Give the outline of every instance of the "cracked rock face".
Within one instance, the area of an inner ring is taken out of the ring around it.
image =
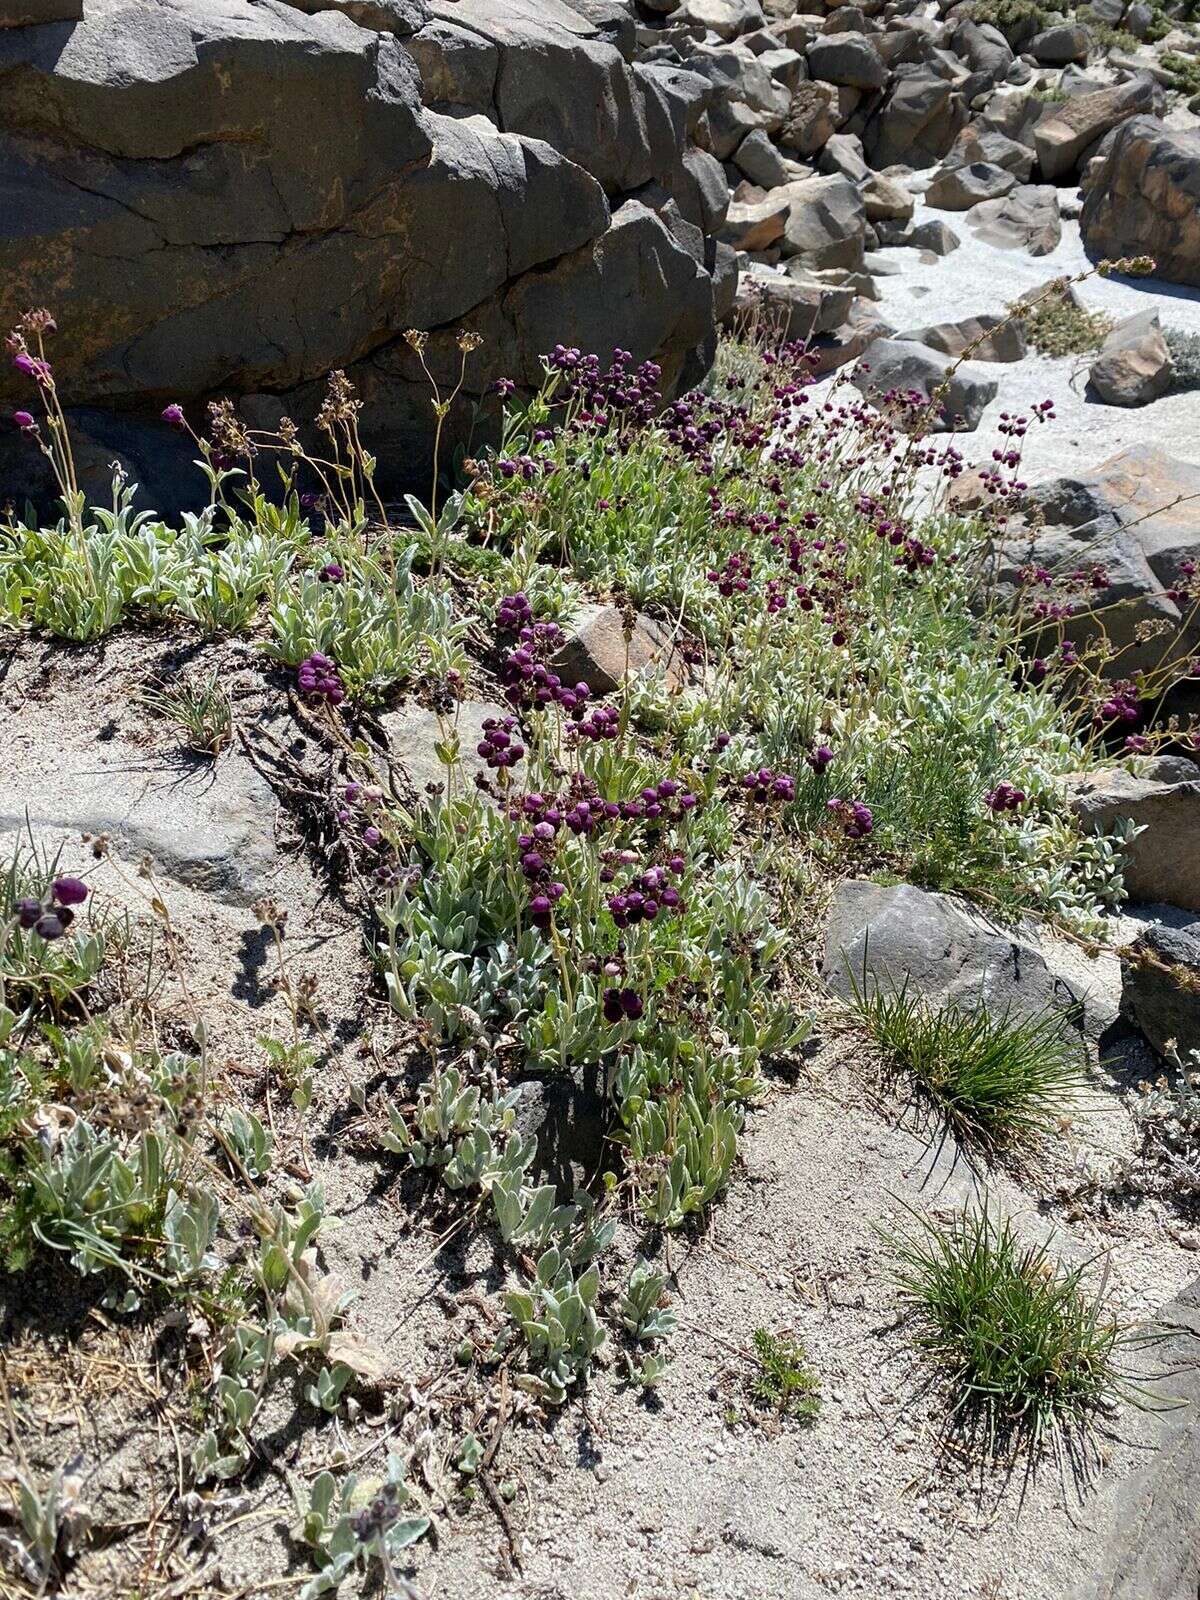
[[[50,307],[61,329],[52,356],[86,462],[120,459],[165,513],[186,502],[188,448],[157,419],[164,404],[178,400],[201,426],[205,401],[225,393],[243,401],[253,423],[287,412],[311,416],[326,372],[341,366],[364,391],[363,426],[382,459],[404,474],[423,472],[430,441],[428,391],[402,336],[409,327],[429,330],[432,365],[458,366],[457,329],[478,328],[488,342],[470,361],[462,415],[500,374],[536,384],[539,353],[557,342],[585,342],[603,355],[618,343],[662,364],[667,384],[691,381],[703,371],[712,338],[713,221],[689,142],[712,91],[703,78],[667,65],[632,64],[632,15],[610,0],[101,0],[88,0],[84,20],[0,30],[0,301],[7,326],[31,304]],[[14,496],[40,492],[36,454],[5,439],[0,469]],[[0,407],[28,403],[20,375],[0,373]]]

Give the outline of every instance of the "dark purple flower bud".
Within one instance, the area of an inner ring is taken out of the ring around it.
[[[36,432],[38,427],[38,423],[32,414],[24,410],[15,410],[11,419],[21,432],[28,434]]]
[[[627,988],[620,991],[620,998],[621,1004],[627,1018],[632,1021],[638,1020],[644,1013],[644,1003],[641,997],[632,989]]]
[[[59,938],[65,933],[67,925],[60,914],[53,911],[49,911],[40,916],[33,929],[44,939],[48,941]]]
[[[86,883],[77,877],[65,876],[54,880],[52,888],[52,896],[57,905],[72,907],[84,904],[90,892]]]
[[[613,988],[605,989],[603,994],[602,1007],[604,1017],[607,1022],[614,1025],[621,1023],[624,1019],[625,1013],[620,992]]]
[[[183,408],[178,403],[173,403],[166,406],[161,415],[163,421],[176,428],[183,428],[186,424]]]
[[[15,911],[18,924],[21,929],[28,930],[33,928],[42,914],[43,909],[41,903],[37,899],[26,897],[20,899],[16,902]]]

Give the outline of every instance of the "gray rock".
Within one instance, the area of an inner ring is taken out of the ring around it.
[[[77,21],[83,18],[83,0],[0,0],[0,28],[10,28],[64,21]]]
[[[765,250],[781,238],[790,209],[790,201],[778,191],[764,200],[731,203],[721,237],[736,249],[751,252]]]
[[[871,165],[881,169],[900,162],[920,166],[943,158],[967,119],[965,106],[952,85],[929,64],[898,67],[886,100],[867,122],[863,143]]]
[[[325,373],[343,367],[362,390],[366,437],[395,487],[424,478],[432,445],[428,393],[400,330],[429,328],[431,351],[457,366],[454,331],[469,319],[488,340],[468,364],[466,387],[448,422],[449,446],[465,442],[473,407],[510,360],[525,368],[526,340],[546,319],[518,328],[509,307],[545,305],[561,317],[545,348],[563,338],[571,321],[594,336],[593,348],[631,347],[623,303],[638,272],[645,280],[632,294],[641,356],[662,356],[668,380],[699,377],[713,336],[707,247],[654,215],[621,214],[626,195],[654,181],[676,195],[683,221],[710,234],[687,144],[714,90],[701,76],[664,65],[631,67],[635,20],[616,0],[432,0],[430,20],[402,43],[396,35],[425,16],[419,0],[347,0],[315,10],[271,0],[128,0],[89,7],[72,26],[0,30],[0,276],[21,286],[21,304],[52,304],[63,334],[54,353],[61,393],[87,418],[92,439],[121,436],[124,457],[161,469],[141,478],[146,499],[177,503],[182,490],[160,411],[167,396],[200,417],[211,394],[270,395],[301,420],[316,410]],[[0,478],[9,493],[43,492],[26,441],[0,438]],[[28,399],[19,373],[0,369],[0,406],[11,409]],[[121,294],[113,295],[113,261],[121,261]]]
[[[1161,757],[1148,764],[1143,774],[1135,776],[1123,767],[1106,768],[1067,779],[1067,792],[1072,811],[1088,831],[1109,832],[1119,820],[1128,819],[1144,830],[1126,846],[1124,880],[1127,897],[1133,901],[1173,905],[1200,913],[1200,766],[1183,758]]]
[[[839,32],[818,37],[808,46],[807,57],[810,74],[814,79],[866,90],[881,89],[887,81],[888,70],[872,41],[865,34],[853,32]]]
[[[804,266],[817,269],[837,267],[855,270],[861,266],[864,245],[865,211],[862,199],[855,185],[840,175],[818,176],[789,185],[784,191],[790,202],[782,243],[784,257],[796,257]]]
[[[468,700],[459,703],[451,713],[440,716],[414,701],[381,717],[391,760],[403,769],[417,795],[424,798],[446,793],[452,785],[455,796],[475,790],[477,778],[491,779],[493,775],[477,748],[484,735],[484,722],[490,719],[499,721],[512,714],[512,708],[496,703]],[[439,743],[457,748],[457,764],[452,772],[437,752]],[[522,760],[509,772],[518,777],[525,768]]]
[[[708,145],[713,155],[720,161],[727,161],[748,135],[763,128],[764,122],[762,115],[741,100],[721,98],[707,113]]]
[[[957,248],[961,242],[958,235],[944,222],[932,220],[916,223],[891,222],[880,220],[873,224],[878,237],[880,246],[890,248],[916,248],[937,256],[945,256]]]
[[[932,349],[957,358],[969,349],[971,360],[1008,363],[1020,360],[1026,355],[1027,345],[1023,325],[1018,321],[989,314],[900,333],[897,338],[922,344]]]
[[[1200,921],[1176,927],[1161,921],[1150,925],[1122,955],[1122,1011],[1138,1028],[1159,1053],[1167,1055],[1174,1046],[1183,1057],[1191,1050],[1200,1050]],[[1121,1591],[1133,1599],[1133,1591]]]
[[[867,220],[872,223],[880,221],[905,222],[912,217],[915,206],[914,196],[902,184],[879,173],[868,173],[860,186]]]
[[[1035,35],[1028,45],[1029,51],[1040,64],[1059,66],[1073,62],[1086,63],[1090,44],[1090,37],[1085,27],[1079,24],[1064,24],[1051,27]]]
[[[697,224],[705,234],[717,233],[724,224],[730,202],[730,192],[720,163],[710,152],[690,147],[683,155],[680,175],[672,182],[673,191],[685,217]]]
[[[276,797],[240,749],[228,749],[214,763],[165,757],[118,736],[78,748],[68,739],[56,748],[54,763],[41,763],[35,782],[10,764],[0,776],[0,836],[16,836],[29,828],[36,839],[56,846],[66,837],[108,835],[127,862],[148,857],[159,875],[237,906],[248,906],[270,890],[283,860],[276,836]]]
[[[1105,137],[1094,172],[1090,166],[1083,182],[1085,201],[1080,224],[1085,245],[1092,256],[1116,258],[1144,254],[1154,258],[1158,278],[1200,287],[1200,129],[1168,128],[1150,116],[1139,115],[1126,121]]]
[[[1003,198],[987,201],[974,207],[968,215],[968,223],[977,236],[1002,248],[1023,249],[1035,257],[1050,253],[1061,240],[1061,223],[1055,189],[1049,185],[1019,185]]]
[[[953,211],[966,211],[984,202],[1000,199],[1012,192],[1018,182],[1012,171],[981,161],[943,168],[936,176],[926,192],[927,203],[936,208]]]
[[[732,247],[718,241],[714,243],[711,271],[714,315],[717,322],[723,324],[728,320],[735,308],[739,277],[738,257]]]
[[[972,362],[963,363],[951,374],[954,361],[936,350],[897,339],[879,339],[864,351],[861,366],[850,379],[862,393],[878,403],[890,391],[919,393],[927,403],[946,384],[945,392],[939,395],[939,411],[931,425],[931,432],[975,431],[988,404],[996,397],[998,381]]]
[[[945,168],[983,162],[1002,168],[1014,174],[1019,182],[1028,182],[1033,169],[1034,153],[1026,146],[995,129],[972,123],[963,128],[956,139],[943,164]]]
[[[854,986],[900,991],[907,983],[909,991],[940,1007],[952,1005],[962,1010],[984,1009],[993,1016],[1030,1017],[1054,1009],[1072,1015],[1082,1030],[1094,1037],[1111,1018],[1114,1007],[1099,975],[1090,983],[1032,928],[1001,928],[964,903],[908,885],[885,886],[864,880],[850,880],[838,885],[826,930],[822,975],[833,992],[844,999],[852,996]]]
[[[1115,654],[1100,669],[1121,678],[1200,651],[1200,626],[1186,601],[1182,607],[1170,596],[1187,585],[1186,563],[1200,561],[1200,469],[1182,462],[1148,444],[1119,452],[1086,475],[1056,478],[1031,489],[1026,506],[998,547],[989,581],[995,593],[1016,598],[1022,591],[1020,571],[1033,566],[1064,576],[1090,564],[1102,567],[1107,577],[1102,618],[1084,610],[1064,621],[1065,634],[1081,651],[1106,636]],[[1054,648],[1050,637],[1035,644],[1035,654]]]
[[[763,27],[765,20],[759,0],[685,0],[677,15],[679,21],[702,27],[728,40]]]
[[[670,688],[687,683],[689,674],[672,630],[665,624],[642,613],[634,614],[632,634],[626,639],[621,611],[617,606],[596,604],[584,607],[554,662],[554,669],[567,683],[585,682],[595,696],[612,693],[626,677],[653,671],[662,674]]]
[[[1195,1358],[1200,1339],[1200,1280],[1195,1280],[1158,1313],[1149,1332],[1156,1335],[1149,1354],[1152,1372],[1167,1374],[1158,1386],[1166,1404],[1147,1413],[1150,1435],[1137,1467],[1118,1481],[1101,1509],[1105,1534],[1101,1558],[1070,1600],[1188,1600],[1200,1590],[1200,1552],[1195,1541],[1196,1486],[1200,1472],[1200,1371]]]
[[[1034,149],[1034,130],[1041,120],[1058,109],[1024,88],[1004,88],[998,90],[989,97],[986,107],[979,120],[980,130],[991,130],[999,132],[1030,149]]]
[[[864,157],[862,142],[857,136],[846,133],[836,133],[829,138],[820,153],[818,160],[818,169],[824,173],[839,173],[855,182],[865,183],[871,174]]]
[[[832,95],[827,87],[815,83],[805,82],[798,85],[792,96],[787,115],[778,132],[779,144],[786,149],[806,158],[819,152],[835,132],[835,124]]]
[[[308,14],[330,11],[343,14],[360,26],[405,37],[413,35],[429,21],[429,12],[425,0],[285,0],[285,2]]]
[[[734,153],[733,159],[736,166],[752,182],[768,190],[788,182],[788,174],[783,159],[764,131],[757,128],[745,138]]]
[[[1093,390],[1105,404],[1129,407],[1144,405],[1163,395],[1170,388],[1173,372],[1172,357],[1163,335],[1157,311],[1145,310],[1124,319],[1113,327],[1090,368],[1089,379]]]
[[[1155,20],[1155,12],[1142,0],[1134,0],[1134,3],[1130,5],[1123,20],[1123,28],[1141,40],[1147,39]]]
[[[759,312],[768,329],[777,329],[780,343],[807,340],[819,334],[831,333],[843,324],[855,297],[854,289],[848,286],[828,284],[815,279],[784,276],[768,269],[752,267],[741,275],[737,299],[738,309],[748,315]]]
[[[969,66],[973,72],[984,75],[991,84],[999,83],[1005,78],[1013,64],[1014,58],[1012,49],[1002,33],[996,27],[967,20],[956,26],[951,40],[953,49]]]
[[[1112,128],[1134,115],[1154,112],[1162,105],[1162,91],[1150,76],[1138,75],[1123,83],[1078,96],[1054,107],[1033,128],[1033,139],[1042,175],[1047,182],[1060,183],[1077,171],[1092,146]]]

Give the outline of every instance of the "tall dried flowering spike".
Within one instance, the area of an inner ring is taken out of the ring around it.
[[[236,458],[250,458],[257,452],[248,431],[236,412],[232,402],[227,398],[209,403],[210,430],[213,442],[221,454]]]

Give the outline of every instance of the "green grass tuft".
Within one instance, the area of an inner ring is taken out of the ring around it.
[[[1084,1267],[1064,1268],[1043,1244],[1021,1244],[1008,1220],[997,1221],[986,1210],[958,1215],[942,1227],[914,1213],[918,1226],[908,1236],[888,1238],[896,1259],[892,1277],[916,1332],[916,1344],[944,1370],[952,1393],[951,1418],[991,1454],[1008,1445],[1036,1447],[1092,1420],[1097,1411],[1123,1398],[1140,1404],[1142,1397],[1122,1369],[1121,1357],[1134,1338],[1108,1307],[1104,1279],[1094,1293],[1083,1286]]]
[[[873,1039],[935,1103],[959,1138],[990,1151],[1009,1151],[1048,1133],[1070,1109],[1082,1082],[1082,1055],[1077,1041],[1070,1036],[1067,1017],[1051,1009],[1029,1017],[991,1016],[982,1009],[938,1008],[905,988],[864,990],[854,981],[853,1008]]]

